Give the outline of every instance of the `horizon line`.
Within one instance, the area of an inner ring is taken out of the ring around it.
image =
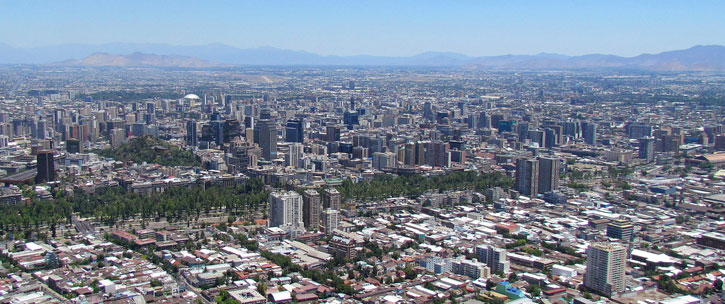
[[[366,54],[343,55],[335,54],[323,54],[305,50],[291,49],[277,47],[268,45],[252,47],[241,47],[221,42],[213,42],[202,44],[178,44],[162,42],[116,42],[94,43],[73,42],[58,44],[54,44],[39,46],[16,46],[6,42],[0,42],[0,45],[4,45],[16,49],[38,49],[72,45],[93,47],[117,44],[140,45],[159,45],[173,47],[188,47],[221,46],[233,48],[240,50],[269,49],[305,53],[325,57],[360,57],[364,56],[375,57],[406,58],[431,53],[449,54],[466,56],[471,58],[488,57],[513,56],[559,55],[560,56],[575,57],[591,55],[615,56],[625,58],[632,58],[643,55],[652,55],[667,52],[691,49],[697,47],[725,47],[725,45],[717,44],[698,44],[685,48],[678,48],[663,50],[653,53],[644,52],[633,56],[619,55],[611,53],[601,52],[597,52],[578,54],[574,55],[543,51],[531,54],[519,53],[512,53],[492,55],[472,55],[461,52],[440,50],[434,50],[420,51],[410,55],[388,55]],[[127,54],[115,53],[115,55],[127,55],[135,53],[143,53],[145,52],[136,50]],[[176,55],[171,54],[144,53],[158,55]],[[99,51],[88,54],[100,53],[105,51]]]

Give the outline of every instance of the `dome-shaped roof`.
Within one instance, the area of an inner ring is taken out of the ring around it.
[[[184,96],[184,99],[200,99],[200,97],[198,95],[194,94],[186,94],[188,95]]]

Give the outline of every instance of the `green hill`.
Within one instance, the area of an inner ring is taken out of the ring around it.
[[[143,162],[160,164],[166,166],[198,166],[200,163],[191,151],[184,150],[172,145],[165,141],[151,136],[133,138],[117,148],[112,148],[101,150],[98,154],[105,157],[109,157],[121,161],[132,161],[136,163],[141,163]]]

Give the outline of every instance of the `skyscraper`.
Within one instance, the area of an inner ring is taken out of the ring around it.
[[[321,203],[321,199],[319,193],[315,190],[309,189],[304,192],[303,197],[304,209],[303,216],[303,220],[305,227],[309,230],[314,230],[318,229],[320,223]]]
[[[539,162],[538,193],[544,193],[556,190],[558,190],[559,184],[559,180],[560,162],[558,158],[540,157]]]
[[[54,159],[53,150],[42,150],[38,152],[36,159],[37,161],[37,173],[35,177],[35,182],[38,183],[46,182],[55,180]]]
[[[303,203],[302,196],[292,190],[287,192],[275,192],[271,193],[269,198],[270,210],[270,215],[269,226],[272,227],[283,227],[282,226],[295,228],[304,227],[303,214]]]
[[[289,145],[289,150],[286,156],[286,165],[289,166],[297,168],[299,167],[299,161],[303,156],[304,146],[300,143],[294,143]]]
[[[262,150],[262,157],[268,161],[272,160],[276,158],[277,148],[277,136],[276,127],[274,121],[267,119],[262,119],[256,124],[256,129],[258,129],[259,139],[259,144]]]
[[[615,243],[592,243],[587,250],[587,263],[586,272],[584,276],[584,285],[588,288],[598,292],[607,296],[611,296],[625,291],[625,281],[626,247]]]
[[[535,159],[519,159],[516,164],[515,181],[515,186],[516,190],[523,195],[529,196],[533,196],[538,193],[539,179],[539,162]]]
[[[639,139],[639,150],[638,155],[640,159],[644,159],[647,163],[652,162],[654,159],[654,138],[650,137],[644,137]]]
[[[481,245],[476,247],[476,255],[481,263],[485,263],[490,269],[492,273],[500,272],[505,273],[509,272],[510,263],[507,259],[507,251],[503,248],[497,248],[490,245]]]
[[[285,135],[286,135],[285,139],[287,142],[291,142],[304,143],[304,121],[301,119],[292,119],[287,122]]]
[[[395,168],[397,164],[397,154],[390,152],[374,152],[373,155],[373,159],[372,163],[373,167],[377,170],[382,170],[386,168]]]
[[[328,125],[327,127],[326,125],[326,138],[328,142],[340,141],[341,134],[340,131],[340,127],[338,126],[332,126]]]
[[[591,122],[585,122],[583,125],[583,129],[582,131],[585,143],[589,145],[595,145],[597,139],[596,135],[597,129],[597,125]]]
[[[323,205],[325,209],[327,209],[340,210],[341,198],[341,196],[339,192],[334,188],[327,188],[323,193]]]

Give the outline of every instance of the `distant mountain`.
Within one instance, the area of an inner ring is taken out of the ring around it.
[[[232,66],[228,64],[221,64],[186,56],[174,56],[150,54],[136,52],[128,55],[119,55],[104,53],[95,53],[85,58],[78,60],[67,60],[56,64],[61,65],[96,66],[127,67],[180,67],[195,68]]]
[[[150,54],[160,54],[154,56],[168,56],[172,59],[163,58],[149,59],[154,64],[139,64],[143,66],[175,66],[196,67],[219,66],[223,63],[233,65],[340,65],[363,66],[454,66],[495,70],[594,69],[635,69],[657,71],[725,71],[725,46],[714,45],[708,46],[697,46],[684,50],[669,51],[657,54],[644,54],[632,57],[598,54],[571,56],[544,53],[533,55],[511,55],[475,57],[449,52],[428,52],[413,56],[400,57],[360,55],[356,56],[324,56],[308,52],[265,47],[242,49],[222,44],[214,44],[190,46],[178,46],[163,44],[124,43],[112,43],[96,45],[68,44],[49,47],[31,48],[15,48],[5,44],[0,44],[0,64],[46,64],[66,60],[70,62],[76,61],[90,65],[95,62],[115,62],[121,66],[130,66],[127,62],[149,62],[132,58],[103,58],[95,53],[103,53],[107,56],[119,56],[110,54],[131,54],[123,57],[131,56],[135,53]]]

